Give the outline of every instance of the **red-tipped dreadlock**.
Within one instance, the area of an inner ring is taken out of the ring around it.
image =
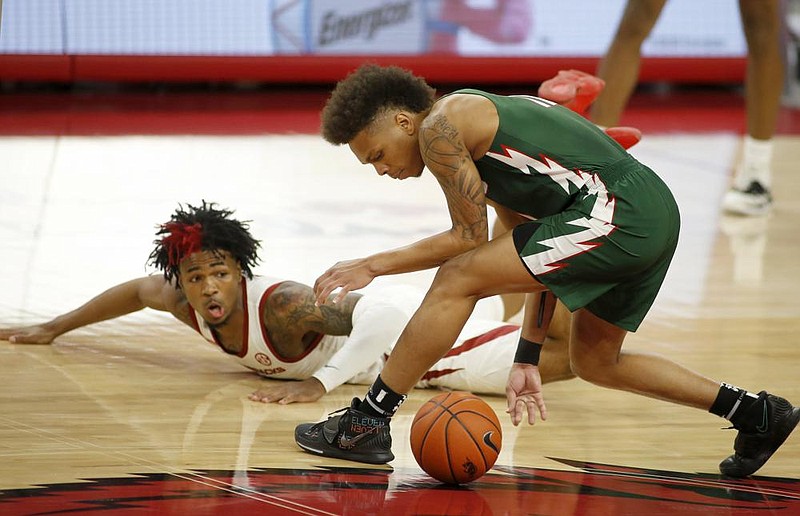
[[[198,223],[190,225],[179,222],[172,222],[162,225],[163,232],[168,234],[161,239],[161,244],[166,250],[168,258],[167,266],[178,266],[183,258],[201,250],[202,248],[202,226]]]
[[[161,238],[155,240],[156,247],[150,255],[148,263],[154,265],[164,273],[164,277],[169,281],[179,276],[180,262],[193,253],[201,251],[220,252],[226,251],[237,261],[243,272],[249,279],[253,277],[252,269],[258,262],[257,250],[261,244],[250,235],[248,223],[230,218],[234,211],[223,209],[216,209],[215,204],[202,201],[202,206],[197,207],[188,205],[185,211],[181,205],[167,222],[159,226],[157,233]]]

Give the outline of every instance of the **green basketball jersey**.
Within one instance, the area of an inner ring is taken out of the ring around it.
[[[453,93],[481,95],[493,102],[499,115],[499,126],[489,152],[475,163],[482,179],[487,185],[486,197],[517,212],[538,218],[561,212],[587,190],[587,182],[595,173],[602,181],[604,168],[624,159],[632,159],[625,150],[591,122],[571,111],[548,100],[533,96],[500,96],[473,89],[462,89]]]
[[[489,151],[475,163],[486,188],[486,197],[498,204],[534,219],[514,227],[512,235],[516,249],[525,267],[572,311],[584,307],[599,317],[626,330],[635,331],[654,301],[666,274],[678,241],[680,218],[677,205],[668,187],[651,169],[640,163],[590,121],[550,101],[532,96],[499,96],[476,90],[457,90],[461,94],[481,95],[493,102],[499,115],[499,126]]]

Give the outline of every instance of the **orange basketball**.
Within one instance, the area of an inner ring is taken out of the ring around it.
[[[424,471],[434,478],[446,484],[463,484],[476,480],[485,474],[495,463],[501,448],[502,433],[499,421],[493,409],[485,402],[473,394],[465,392],[447,392],[438,395],[426,402],[418,411],[412,423],[410,434],[411,449],[417,462]]]

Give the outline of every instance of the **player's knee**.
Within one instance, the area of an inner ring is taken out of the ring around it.
[[[601,374],[599,374],[597,369],[582,363],[578,364],[571,362],[570,367],[571,371],[579,378],[587,382],[598,385],[602,385],[606,382],[604,382]]]
[[[474,290],[473,282],[470,281],[471,276],[471,272],[460,256],[447,261],[439,267],[431,287],[431,293],[436,293],[447,296],[462,297],[478,294],[472,290]]]
[[[591,367],[579,358],[571,357],[570,362],[570,370],[579,378],[589,381],[588,379],[591,375],[590,373]]]
[[[581,355],[570,357],[570,369],[575,375],[583,380],[596,385],[607,386],[613,384],[613,363],[607,363],[592,356]]]

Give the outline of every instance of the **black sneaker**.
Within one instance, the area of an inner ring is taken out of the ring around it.
[[[304,450],[317,455],[374,464],[383,464],[393,460],[394,456],[391,451],[391,442],[389,418],[375,417],[356,410],[360,403],[359,398],[353,398],[350,406],[331,413],[327,421],[316,423],[307,423],[298,425],[295,430],[295,441]]]
[[[734,443],[735,453],[722,461],[719,466],[720,471],[723,475],[739,478],[749,476],[762,467],[787,438],[800,421],[800,407],[794,407],[786,400],[763,391],[759,395],[759,401],[752,406],[762,410],[755,432],[739,431]]]

